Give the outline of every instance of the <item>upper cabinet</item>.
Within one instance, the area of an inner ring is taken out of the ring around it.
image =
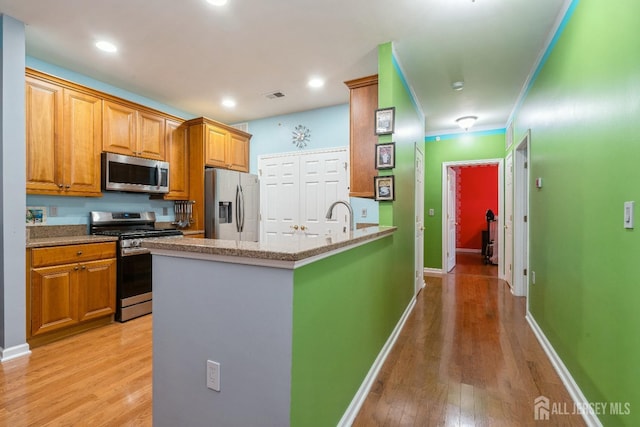
[[[224,168],[244,172],[248,172],[249,168],[249,144],[251,135],[229,126],[204,118],[199,118],[188,122],[191,129],[191,138],[193,138],[195,143],[203,144],[204,154],[204,166]]]
[[[350,91],[350,197],[374,198],[373,177],[377,175],[375,167],[375,147],[379,138],[375,135],[374,122],[375,112],[378,107],[378,76],[375,75],[345,82]]]
[[[132,106],[121,103],[105,100],[104,104],[103,143],[103,151],[158,160],[165,160],[165,123],[166,119],[162,116],[145,110],[138,109]]]
[[[102,122],[102,100],[95,96],[42,79],[35,75],[27,75],[25,84],[26,106],[26,189],[28,194],[83,196],[100,196],[100,153],[102,138],[101,126]]]

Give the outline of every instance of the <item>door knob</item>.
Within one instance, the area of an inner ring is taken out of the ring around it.
[[[300,225],[300,229],[303,231],[307,229],[303,224],[301,227]]]

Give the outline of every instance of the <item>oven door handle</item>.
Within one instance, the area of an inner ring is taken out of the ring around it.
[[[134,256],[139,255],[146,254],[150,253],[150,250],[146,248],[122,248],[121,251],[121,256],[124,257]]]
[[[161,169],[159,165],[156,165],[156,181],[157,187],[160,187],[161,185]]]

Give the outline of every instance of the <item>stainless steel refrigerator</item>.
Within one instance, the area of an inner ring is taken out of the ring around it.
[[[228,240],[259,241],[259,211],[260,205],[258,176],[246,173],[214,168],[207,168],[205,172],[205,237]]]

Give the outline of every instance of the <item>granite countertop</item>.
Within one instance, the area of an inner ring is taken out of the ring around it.
[[[229,240],[190,238],[186,237],[180,238],[157,238],[144,240],[142,245],[153,250],[172,251],[201,254],[251,258],[268,260],[285,261],[299,261],[312,257],[328,253],[344,247],[360,244],[392,234],[396,231],[397,227],[374,226],[353,231],[351,235],[343,235],[330,237],[306,238],[303,234],[297,238],[283,238],[267,242],[252,242]]]
[[[114,242],[118,240],[118,237],[108,236],[84,235],[78,235],[74,236],[68,236],[48,237],[27,239],[26,244],[26,248],[36,248],[67,245],[91,243]]]

